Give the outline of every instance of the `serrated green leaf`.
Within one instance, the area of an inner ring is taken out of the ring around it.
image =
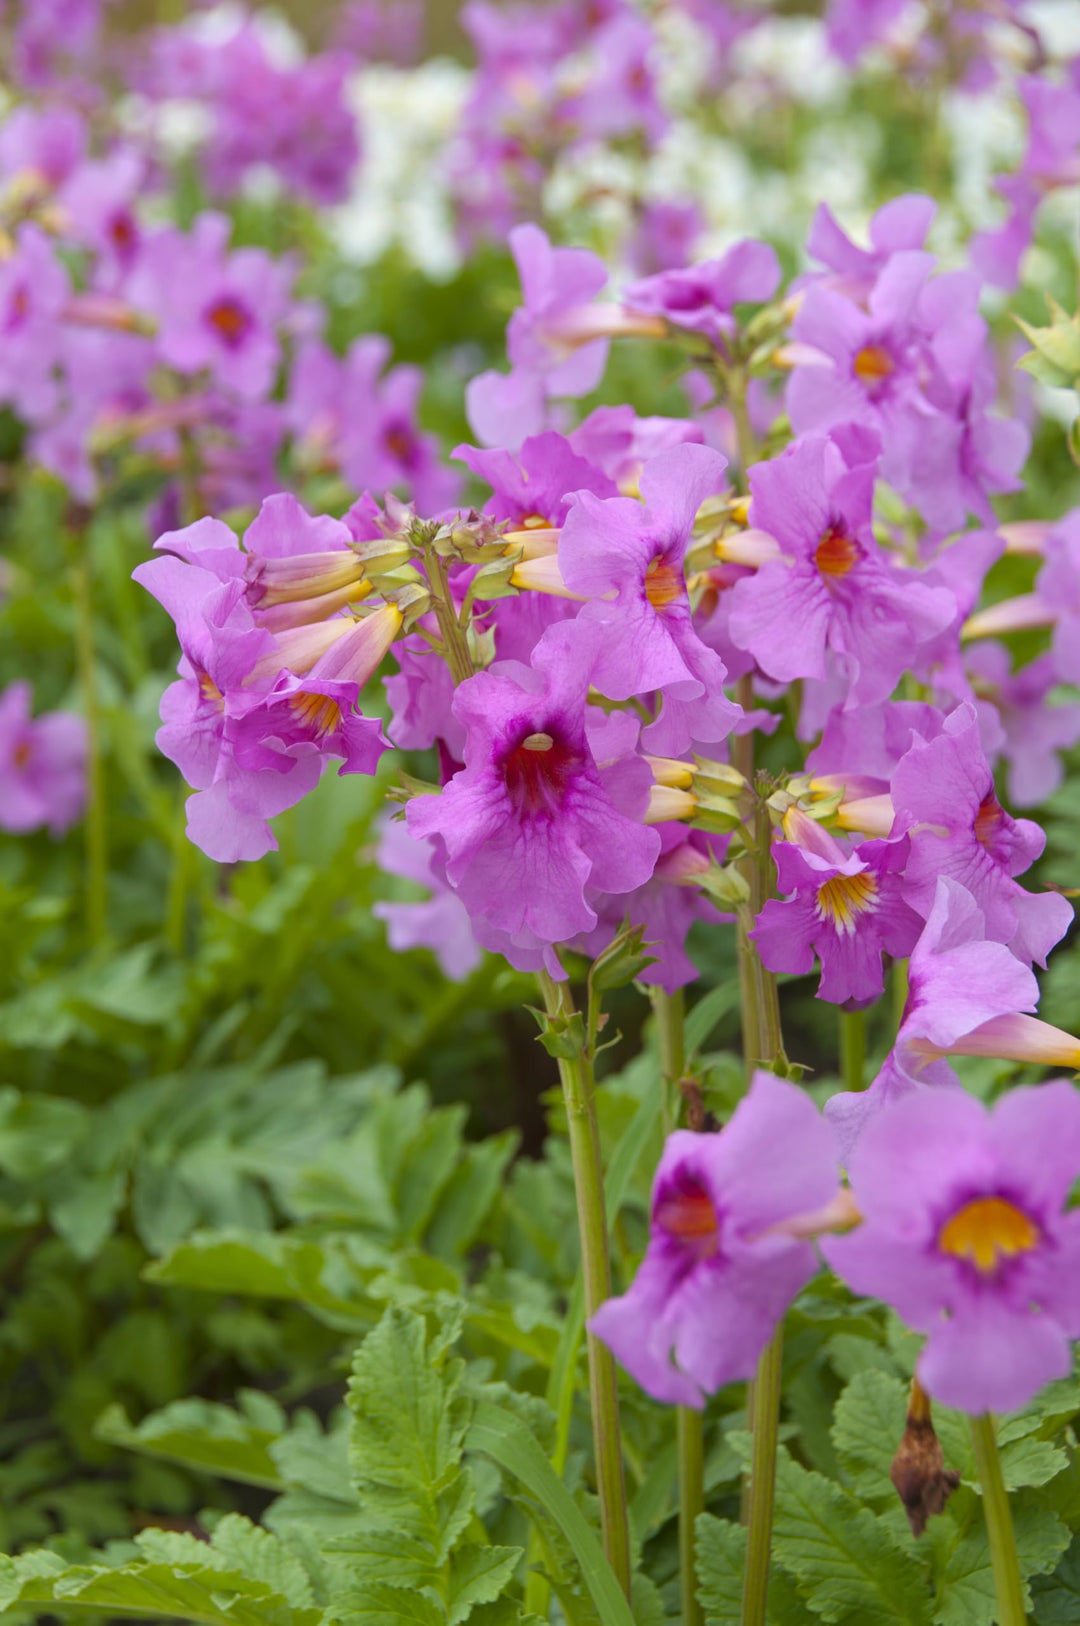
[[[100,1440],[151,1456],[253,1485],[275,1489],[283,1488],[284,1482],[267,1451],[277,1435],[257,1428],[231,1408],[197,1399],[179,1401],[143,1419],[137,1427],[131,1424],[119,1403],[112,1405],[99,1419],[93,1431]]]
[[[353,1416],[350,1434],[350,1461],[361,1487],[385,1487],[432,1496],[445,1487],[460,1463],[468,1410],[457,1398],[465,1368],[460,1361],[450,1361],[442,1374],[434,1370],[427,1357],[427,1330],[423,1318],[415,1313],[392,1306],[362,1343],[354,1359],[347,1400]]]
[[[447,1626],[457,1626],[468,1618],[475,1606],[492,1602],[503,1592],[511,1580],[522,1556],[522,1549],[496,1546],[482,1546],[474,1544],[459,1548],[453,1557],[447,1602]]]
[[[209,1544],[175,1532],[146,1530],[135,1540],[140,1556],[121,1565],[67,1565],[58,1555],[38,1553],[16,1560],[0,1558],[0,1614],[15,1609],[41,1614],[88,1610],[108,1617],[165,1618],[188,1620],[207,1626],[318,1626],[323,1612],[312,1605],[310,1585],[300,1561],[269,1533],[235,1514],[222,1519]]]
[[[904,1431],[907,1411],[907,1386],[897,1378],[875,1369],[868,1369],[855,1374],[835,1405],[832,1438],[839,1461],[848,1474],[853,1492],[864,1500],[895,1495],[889,1476],[889,1470]]]
[[[963,1533],[957,1526],[955,1538],[947,1544],[939,1534],[939,1554],[935,1564],[937,1593],[933,1626],[991,1626],[996,1610],[993,1576],[987,1534],[980,1515]],[[1034,1504],[1012,1498],[1012,1510],[1021,1574],[1026,1584],[1032,1576],[1052,1570],[1069,1543],[1069,1531],[1052,1513]],[[1025,1585],[1025,1600],[1030,1606],[1030,1589]]]
[[[812,1612],[833,1623],[855,1613],[861,1626],[882,1622],[904,1622],[906,1626],[928,1626],[930,1614],[922,1568],[892,1546],[888,1533],[874,1515],[821,1475],[802,1469],[782,1450],[778,1453],[776,1505],[773,1550],[776,1561],[792,1574]]]
[[[696,1521],[696,1565],[699,1587],[699,1597],[708,1626],[730,1626],[741,1618],[747,1532],[745,1528],[703,1513]],[[799,1600],[789,1579],[775,1567],[770,1575],[766,1611],[767,1626],[801,1626],[807,1617],[805,1607]]]
[[[1080,1537],[1074,1537],[1070,1546],[1052,1575],[1037,1576],[1031,1583],[1032,1604],[1035,1626],[1077,1626],[1080,1621]]]

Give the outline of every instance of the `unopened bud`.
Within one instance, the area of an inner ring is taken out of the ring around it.
[[[890,1478],[904,1507],[913,1535],[917,1538],[923,1534],[929,1518],[942,1512],[949,1497],[960,1484],[961,1476],[957,1471],[945,1468],[942,1448],[933,1426],[930,1399],[916,1379],[912,1379],[906,1427],[890,1469]]]

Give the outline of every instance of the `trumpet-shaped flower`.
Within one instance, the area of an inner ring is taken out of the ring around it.
[[[585,699],[593,653],[566,624],[550,629],[528,668],[508,661],[468,679],[456,692],[452,709],[465,728],[464,764],[439,794],[413,799],[406,810],[410,832],[422,838],[435,838],[448,881],[464,902],[479,940],[488,947],[494,933],[513,963],[542,961],[561,976],[551,946],[593,929],[598,918],[586,892],[628,893],[650,878],[660,848],[659,836],[641,823],[652,778],[646,762],[626,754],[633,741],[624,742],[616,760],[605,760],[614,732],[604,727],[595,753],[587,726]]]
[[[874,542],[870,527],[875,464],[862,458],[868,447],[856,447],[860,460],[850,468],[836,440],[813,435],[793,444],[778,459],[752,467],[750,523],[776,538],[782,556],[763,564],[754,575],[735,584],[728,627],[734,642],[751,653],[764,673],[779,681],[828,677],[827,651],[835,653],[850,687],[849,702],[870,703],[887,698],[912,656],[913,647],[934,635],[955,617],[955,602],[948,590],[926,586],[915,573],[892,565]]]
[[[676,328],[699,334],[719,348],[735,328],[733,306],[743,303],[765,303],[773,297],[782,278],[779,263],[771,245],[748,238],[737,243],[721,257],[681,269],[663,271],[631,284],[624,296],[627,307],[646,314],[659,316]]]
[[[907,899],[923,917],[929,914],[940,875],[949,876],[966,888],[984,913],[987,935],[1007,944],[1020,959],[1045,965],[1047,953],[1068,929],[1073,911],[1066,899],[1055,893],[1030,894],[1013,878],[1030,867],[1045,846],[1045,834],[1032,820],[1015,820],[1000,806],[979,737],[977,712],[967,703],[948,716],[940,733],[931,740],[915,738],[893,775],[892,790],[897,832],[909,832],[912,850],[904,879]]]
[[[709,448],[688,444],[660,453],[645,465],[640,484],[644,505],[628,498],[599,499],[588,493],[579,493],[563,527],[559,544],[559,561],[564,581],[572,590],[591,599],[574,624],[597,651],[591,682],[610,699],[620,700],[657,691],[664,695],[661,715],[647,727],[642,738],[651,752],[677,756],[695,740],[714,742],[727,736],[740,714],[722,690],[727,673],[720,656],[703,642],[694,629],[683,567],[697,511],[706,497],[721,491],[725,459]],[[602,639],[594,639],[597,626],[605,630]]]
[[[81,716],[61,711],[46,713],[34,719],[31,715],[32,690],[30,684],[20,680],[0,693],[0,829],[13,833],[25,833],[46,825],[53,836],[60,836],[81,816],[86,797],[86,726]]]
[[[1080,1095],[1064,1080],[1009,1092],[991,1110],[959,1090],[920,1093],[897,1103],[870,1125],[851,1158],[849,1173],[862,1224],[849,1235],[825,1238],[821,1246],[830,1265],[854,1291],[886,1300],[913,1330],[929,1335],[916,1367],[919,1381],[934,1399],[972,1414],[1012,1411],[1026,1404],[1043,1385],[1072,1371],[1071,1340],[1080,1335],[1080,1214],[1066,1209],[1069,1190],[1080,1174]]]
[[[882,956],[908,957],[920,934],[923,923],[902,897],[902,871],[908,855],[908,841],[866,841],[850,852],[811,819],[799,820],[798,842],[779,842],[773,848],[780,892],[793,894],[784,901],[768,900],[759,914],[753,936],[764,964],[772,971],[802,974],[811,971],[816,954],[823,971],[816,997],[835,1003],[862,1005],[877,998],[883,991]]]
[[[592,301],[607,283],[608,273],[603,261],[585,249],[553,247],[544,232],[533,223],[516,226],[508,236],[521,283],[524,304],[513,314],[507,332],[507,351],[512,371],[505,375],[490,370],[473,379],[465,391],[469,423],[482,443],[493,446],[514,446],[544,428],[547,399],[583,396],[598,385],[607,361],[607,338],[579,339],[573,324],[578,312]]]
[[[649,1246],[630,1291],[603,1304],[590,1321],[590,1330],[606,1343],[639,1384],[657,1400],[697,1407],[723,1384],[752,1377],[757,1360],[790,1302],[818,1270],[813,1247],[779,1230],[786,1220],[823,1207],[837,1191],[837,1165],[832,1135],[805,1092],[768,1074],[756,1073],[750,1092],[719,1135],[677,1131],[668,1138],[654,1181]]]
[[[909,960],[908,995],[896,1043],[867,1091],[839,1093],[826,1103],[825,1114],[836,1127],[845,1154],[855,1143],[867,1124],[890,1102],[925,1085],[955,1085],[956,1073],[943,1058],[953,1052],[1013,1056],[1018,1049],[1035,1061],[1042,1058],[1034,1052],[1040,1036],[1065,1041],[1069,1037],[1017,1013],[1034,1012],[1039,990],[1034,974],[1001,943],[986,939],[985,917],[973,897],[956,881],[944,875],[938,879],[933,906]]]

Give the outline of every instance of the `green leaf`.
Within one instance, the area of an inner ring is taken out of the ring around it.
[[[1031,1589],[1035,1626],[1077,1626],[1080,1621],[1080,1537],[1076,1536],[1053,1574],[1037,1576],[1032,1582]]]
[[[702,1049],[723,1017],[737,1006],[739,999],[739,984],[735,979],[721,983],[712,989],[692,1007],[687,1016],[685,1026],[685,1042],[687,1054],[692,1055]]]
[[[503,1592],[511,1580],[522,1557],[522,1549],[515,1547],[469,1545],[458,1549],[453,1558],[450,1577],[447,1616],[448,1626],[458,1626],[467,1619],[475,1606],[492,1602]]]
[[[443,1372],[436,1371],[427,1356],[427,1327],[421,1315],[392,1306],[358,1349],[354,1359],[347,1400],[353,1416],[350,1434],[350,1460],[362,1493],[385,1488],[430,1498],[448,1485],[458,1470],[468,1415],[467,1404],[457,1398],[465,1368],[460,1360],[450,1360]]]
[[[284,1427],[285,1421],[275,1432],[260,1428],[231,1408],[200,1399],[179,1400],[132,1426],[120,1404],[111,1405],[95,1424],[94,1436],[111,1444],[244,1483],[276,1490],[285,1484],[267,1450]]]
[[[889,1478],[889,1470],[904,1431],[907,1411],[907,1387],[902,1381],[879,1370],[869,1369],[855,1374],[835,1405],[832,1438],[839,1461],[850,1477],[852,1490],[863,1500],[896,1496]]]
[[[928,1626],[930,1615],[923,1573],[920,1566],[893,1547],[887,1529],[875,1516],[823,1476],[800,1467],[781,1449],[777,1460],[777,1488],[773,1549],[775,1560],[792,1574],[812,1612],[832,1623],[856,1613],[860,1626],[874,1626],[880,1622],[904,1622],[908,1626]]]
[[[697,1520],[695,1549],[700,1601],[705,1614],[707,1626],[730,1626],[741,1618],[743,1581],[747,1535],[746,1528],[702,1513]],[[789,1578],[774,1567],[769,1580],[766,1614],[767,1626],[802,1626],[806,1619],[806,1610]]]
[[[528,1429],[514,1416],[496,1407],[481,1403],[477,1408],[465,1442],[470,1450],[484,1452],[518,1480],[551,1517],[574,1552],[586,1586],[604,1626],[634,1626],[633,1617],[598,1540]]]
[[[996,1611],[994,1585],[988,1540],[980,1509],[970,1527],[961,1533],[958,1526],[951,1542],[946,1546],[944,1536],[938,1535],[938,1555],[935,1562],[937,1601],[933,1618],[935,1626],[990,1626]],[[1069,1530],[1050,1512],[1034,1503],[1025,1503],[1014,1496],[1012,1508],[1021,1574],[1026,1583],[1031,1577],[1052,1570],[1069,1543]],[[1029,1588],[1025,1587],[1026,1601],[1030,1602]]]
[[[329,1241],[325,1244],[303,1241],[278,1233],[205,1232],[199,1231],[142,1272],[147,1280],[225,1295],[232,1294],[298,1302],[331,1325],[353,1330],[370,1325],[371,1313],[346,1251]],[[333,1278],[355,1288],[356,1298],[347,1297],[327,1284]]]
[[[13,1610],[53,1614],[87,1610],[110,1617],[171,1618],[198,1622],[205,1626],[319,1626],[323,1612],[314,1606],[309,1581],[300,1560],[269,1533],[235,1514],[221,1519],[209,1544],[175,1532],[148,1530],[135,1539],[138,1556],[121,1565],[68,1565],[56,1554],[39,1552],[14,1560],[0,1556],[0,1614]]]

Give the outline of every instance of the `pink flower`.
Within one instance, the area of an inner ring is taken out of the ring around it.
[[[905,874],[905,895],[914,908],[926,918],[935,899],[939,878],[947,875],[968,890],[984,914],[987,935],[1005,944],[1024,962],[1045,965],[1047,953],[1067,930],[1074,912],[1066,899],[1055,893],[1030,894],[1014,880],[1040,856],[1047,838],[1039,826],[1029,820],[1015,820],[1001,807],[979,738],[977,713],[972,705],[963,705],[946,718],[941,732],[929,740],[915,738],[892,777],[892,798],[896,813],[895,833],[909,832],[912,852]]]
[[[791,1301],[818,1270],[813,1247],[778,1230],[783,1221],[823,1207],[836,1192],[838,1174],[832,1134],[805,1093],[765,1072],[757,1072],[749,1093],[720,1134],[698,1134],[680,1130],[669,1136],[654,1180],[649,1247],[629,1292],[602,1305],[590,1322],[590,1330],[605,1342],[644,1390],[660,1401],[697,1407],[723,1384],[752,1377],[759,1356]]]
[[[886,1300],[911,1328],[928,1336],[916,1368],[919,1380],[934,1399],[969,1413],[1010,1412],[1026,1404],[1043,1385],[1072,1371],[1071,1340],[1080,1336],[1080,1213],[1066,1209],[1070,1190],[1080,1173],[1080,1095],[1064,1080],[1009,1092],[991,1110],[959,1090],[917,1093],[891,1107],[868,1127],[848,1165],[855,1202],[865,1218],[855,1232],[821,1242],[827,1261],[855,1292]]]
[[[587,724],[585,700],[592,654],[567,626],[552,627],[529,668],[508,662],[468,679],[456,692],[452,709],[466,729],[463,767],[437,796],[416,797],[407,807],[408,828],[416,836],[436,839],[447,879],[467,907],[478,941],[502,949],[514,964],[546,963],[554,974],[562,975],[551,946],[592,930],[598,919],[588,891],[626,893],[643,884],[651,875],[660,846],[659,836],[641,823],[652,777],[644,761],[627,755],[631,740],[609,759],[595,753],[613,737],[605,726],[596,735]]]
[[[573,320],[608,283],[607,267],[598,257],[582,249],[553,247],[540,227],[528,223],[514,228],[508,236],[523,288],[524,304],[513,314],[507,332],[507,352],[513,369],[507,376],[489,371],[472,380],[465,393],[469,422],[482,444],[512,447],[546,427],[545,416],[547,399],[585,395],[599,383],[607,361],[608,340],[601,338],[579,342]]]
[[[828,678],[827,651],[832,651],[848,684],[848,703],[871,703],[888,697],[917,647],[955,617],[955,602],[948,590],[926,586],[915,573],[892,564],[874,541],[870,523],[876,463],[864,459],[867,448],[852,444],[860,459],[850,466],[835,439],[809,435],[789,446],[779,458],[752,467],[750,524],[774,537],[783,552],[733,587],[728,626],[732,641],[749,652],[768,676],[786,683],[798,678]]]
[[[725,695],[722,687],[727,675],[722,660],[694,631],[683,566],[697,511],[706,497],[722,491],[725,461],[719,454],[698,445],[682,445],[654,456],[644,467],[639,485],[645,504],[626,498],[599,499],[586,492],[578,493],[561,533],[558,553],[563,579],[572,590],[591,599],[572,626],[590,639],[602,627],[591,682],[610,699],[622,700],[656,691],[663,695],[662,713],[645,730],[643,740],[652,752],[678,756],[694,740],[714,742],[725,738],[739,717],[738,709]]]
[[[86,798],[86,728],[82,717],[61,710],[31,718],[32,689],[30,683],[20,680],[0,693],[0,829],[13,833],[25,833],[46,825],[54,837],[60,836],[81,817]]]
[[[816,954],[823,971],[816,997],[838,1004],[865,1005],[883,992],[882,955],[907,958],[922,931],[921,919],[902,899],[902,871],[909,852],[906,837],[894,842],[869,840],[850,852],[812,820],[804,818],[798,824],[798,842],[780,842],[773,845],[780,892],[793,894],[787,901],[769,900],[759,914],[753,936],[764,964],[772,971],[802,974],[811,971]]]

